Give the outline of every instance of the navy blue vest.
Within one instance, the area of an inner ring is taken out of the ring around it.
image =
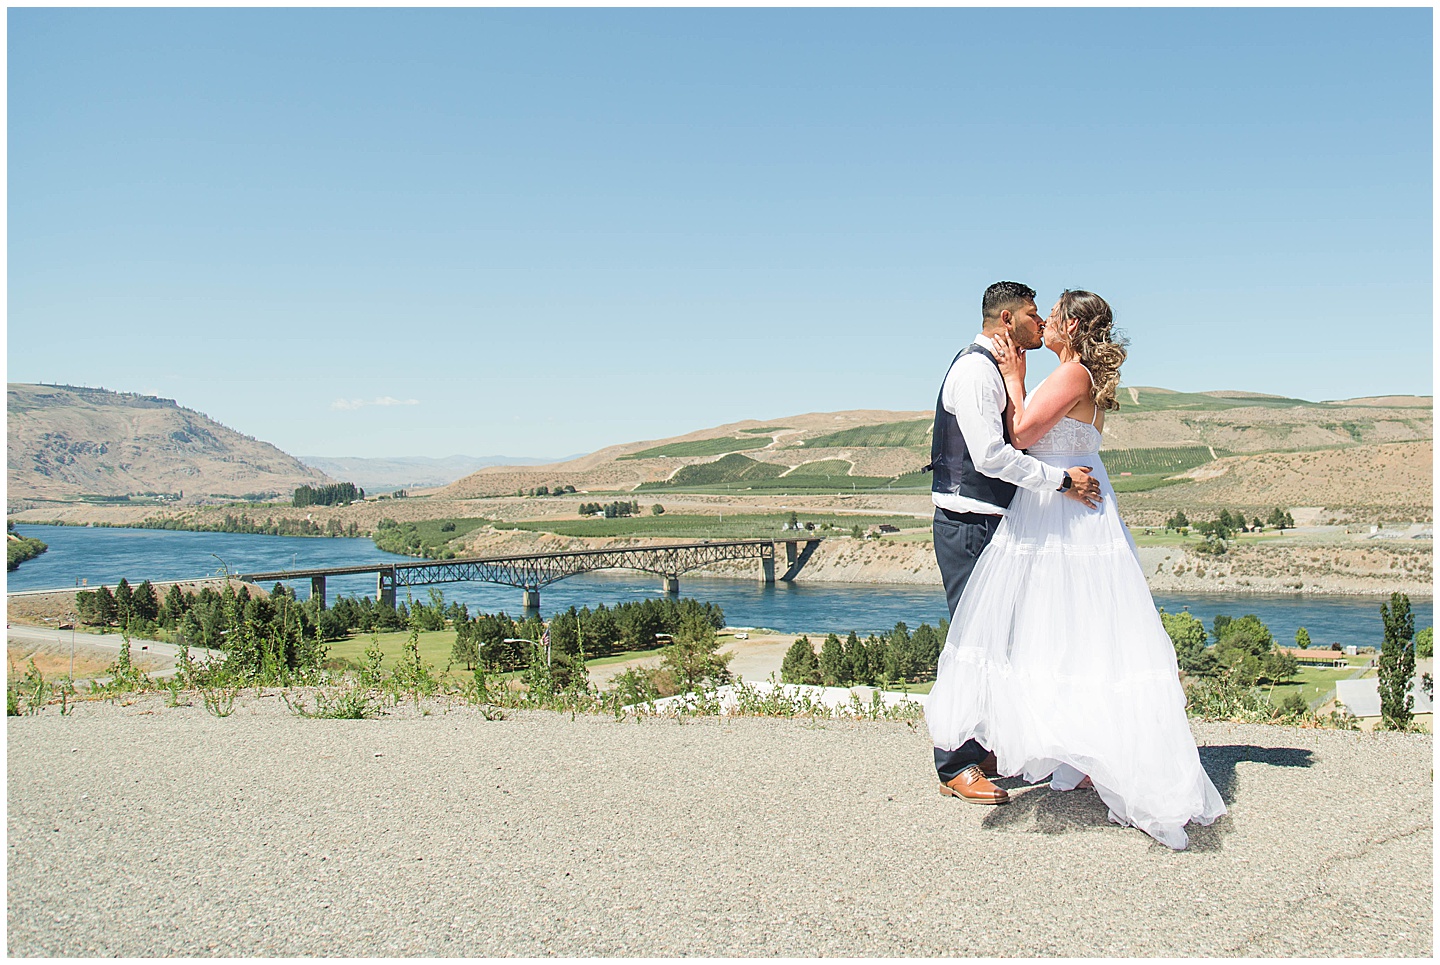
[[[1007,509],[1016,493],[1016,486],[1001,479],[984,475],[976,469],[955,416],[945,410],[943,403],[944,381],[937,399],[931,450],[932,492],[957,495]],[[998,368],[994,355],[978,344],[973,343],[956,355],[951,368],[965,355],[978,352]],[[1008,427],[1002,418],[1002,434],[1006,444],[1013,444]]]

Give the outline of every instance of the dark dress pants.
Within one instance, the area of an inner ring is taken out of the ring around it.
[[[962,595],[977,560],[993,536],[1002,518],[997,515],[953,512],[936,507],[932,528],[935,552],[944,584],[951,620],[953,621]],[[968,766],[979,763],[988,751],[972,738],[953,751],[934,748],[934,762],[940,780],[947,783]]]

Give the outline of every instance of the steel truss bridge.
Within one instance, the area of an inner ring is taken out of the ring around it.
[[[377,578],[377,600],[395,605],[397,588],[471,581],[488,582],[512,586],[523,590],[522,607],[538,609],[540,588],[577,574],[604,569],[631,569],[658,574],[666,593],[678,593],[680,574],[725,561],[747,559],[760,560],[760,580],[773,585],[778,546],[784,545],[786,568],[779,580],[792,582],[823,539],[813,537],[780,541],[761,539],[613,547],[600,549],[391,564],[378,564],[241,574],[238,578],[253,583],[286,582],[310,578],[312,596],[326,606],[326,577],[375,573]]]

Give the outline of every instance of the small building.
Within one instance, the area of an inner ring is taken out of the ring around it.
[[[1299,666],[1345,669],[1351,666],[1342,654],[1334,650],[1313,648],[1303,649],[1295,647],[1287,648],[1282,648],[1278,650],[1295,658]]]
[[[1378,677],[1336,681],[1336,700],[1358,719],[1381,717],[1381,703],[1378,688]],[[1422,686],[1420,669],[1417,665],[1416,673],[1408,692],[1413,698],[1412,712],[1417,715],[1433,713],[1433,702],[1431,696],[1426,694]]]
[[[877,531],[882,534],[893,533],[897,533],[900,531],[898,527],[890,524],[882,524],[878,524]]]

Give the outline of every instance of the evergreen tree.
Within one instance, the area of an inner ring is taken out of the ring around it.
[[[1414,619],[1407,593],[1392,593],[1389,604],[1381,604],[1384,635],[1378,669],[1382,724],[1385,728],[1402,730],[1408,727],[1413,719],[1413,696],[1409,692],[1415,668]]]
[[[672,673],[682,692],[694,690],[704,683],[723,684],[730,680],[728,664],[733,655],[717,653],[719,645],[714,626],[702,616],[693,614],[686,617],[674,638],[674,643],[662,650],[662,667]]]
[[[149,580],[145,579],[135,591],[132,602],[132,606],[135,616],[147,623],[154,623],[159,615],[159,604],[154,587]]]
[[[822,683],[827,686],[839,686],[848,684],[848,675],[843,646],[837,634],[829,633],[823,643],[818,659],[818,667]]]
[[[161,606],[159,618],[161,625],[169,629],[173,629],[177,627],[186,610],[186,597],[178,585],[172,585],[167,593]]]
[[[116,618],[122,627],[126,625],[133,614],[133,590],[123,576],[117,585],[114,597],[116,608]]]
[[[913,651],[912,640],[904,621],[898,623],[885,640],[882,674],[885,679],[896,682],[908,680],[917,674],[918,662]]]
[[[821,684],[821,675],[816,655],[808,636],[800,636],[792,644],[785,654],[781,670],[781,679],[783,683],[800,684]]]
[[[933,678],[937,672],[938,658],[944,647],[945,639],[941,633],[927,623],[922,623],[913,634],[911,641],[918,667],[918,673],[923,678]]]
[[[847,685],[853,685],[862,681],[868,674],[868,656],[865,649],[856,632],[851,630],[844,643],[844,660],[845,672],[844,677]]]

